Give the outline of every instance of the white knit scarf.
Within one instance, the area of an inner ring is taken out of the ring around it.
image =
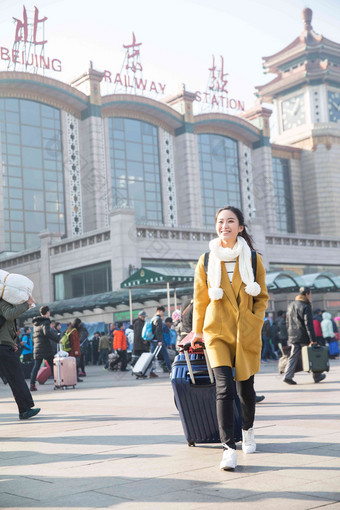
[[[239,259],[239,270],[242,281],[246,286],[245,289],[246,293],[252,296],[257,296],[261,291],[260,285],[255,281],[251,261],[251,251],[249,246],[242,236],[238,236],[237,241],[233,248],[225,248],[221,246],[221,240],[218,238],[213,239],[209,244],[210,250],[208,268],[208,279],[210,286],[208,292],[211,300],[220,300],[223,296],[223,289],[220,287],[222,271],[221,266],[221,262],[227,262]]]

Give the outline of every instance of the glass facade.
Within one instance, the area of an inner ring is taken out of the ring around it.
[[[40,231],[47,229],[53,232],[65,233],[64,190],[61,138],[61,126],[60,111],[56,108],[32,101],[21,99],[0,99],[0,117],[1,145],[3,169],[3,183],[5,226],[5,251],[18,251],[39,246],[40,241],[37,235]]]
[[[137,222],[151,224],[163,224],[162,198],[158,142],[158,130],[156,126],[138,120],[123,118],[108,118],[109,133],[112,201],[113,206],[129,206],[135,209]]]
[[[293,213],[293,203],[291,189],[290,169],[289,162],[290,160],[272,157],[273,178],[276,213],[276,223],[278,231],[282,232],[291,233],[295,231]]]
[[[236,141],[228,137],[212,134],[198,134],[199,161],[201,182],[201,187],[203,214],[203,222],[205,226],[210,227],[214,225],[215,215],[218,209],[227,205],[241,207],[241,195],[237,143]]]
[[[59,273],[54,275],[54,287],[55,299],[56,301],[60,300],[92,295],[112,291],[111,270],[111,266],[110,261],[98,264],[84,267]]]

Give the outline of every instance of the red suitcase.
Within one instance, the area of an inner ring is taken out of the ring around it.
[[[56,356],[54,359],[54,379],[55,389],[60,388],[65,389],[69,386],[73,386],[73,389],[77,382],[77,377],[76,358],[71,356],[67,357],[60,357]]]
[[[45,362],[46,364],[46,366],[41,367],[38,372],[36,379],[39,383],[39,384],[43,384],[48,380],[51,375],[51,369],[47,362]]]

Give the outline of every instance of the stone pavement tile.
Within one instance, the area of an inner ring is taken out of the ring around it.
[[[340,502],[340,473],[337,477],[329,479],[324,479],[321,481],[315,481],[308,484],[298,485],[299,491],[297,492],[309,495],[317,494],[318,493],[323,495],[323,497]]]
[[[269,472],[260,474],[217,483],[205,484],[195,489],[206,494],[216,495],[230,499],[242,499],[252,497],[260,493],[270,493],[269,495],[275,492],[277,494],[290,491],[300,494],[306,494],[315,497],[322,495],[323,498],[331,500],[339,500],[338,483],[338,479],[329,480],[328,483],[307,481],[301,480],[298,483],[294,478],[278,473]]]
[[[1,510],[4,510],[8,508],[37,508],[39,501],[37,497],[34,499],[17,495],[15,492],[11,493],[2,492],[0,488],[0,498]]]
[[[269,492],[280,488],[283,490],[293,489],[295,486],[294,480],[290,480],[287,478],[279,479],[277,475],[271,472],[265,473],[248,475],[247,477],[237,478],[233,479],[232,475],[238,476],[237,470],[230,473],[231,475],[227,481],[220,481],[215,483],[212,481],[208,484],[197,487],[197,491],[205,494],[209,494],[213,497],[218,496],[223,499],[228,499],[235,500],[249,497],[250,495]]]
[[[324,510],[340,510],[340,503],[332,503],[329,505],[324,505],[320,506],[321,509]],[[315,507],[318,508],[320,508],[319,507]]]
[[[318,464],[314,464],[306,466],[300,466],[299,468],[293,467],[282,467],[279,472],[281,475],[281,472],[283,476],[288,476],[300,483],[301,482],[297,481],[301,479],[307,481],[318,481],[332,479],[339,477],[339,468],[333,468],[323,464],[322,465]]]
[[[89,509],[98,508],[105,508],[112,507],[116,508],[120,504],[126,502],[127,498],[119,498],[114,496],[101,493],[91,490],[84,490],[71,495],[63,496],[62,491],[58,493],[58,496],[50,499],[46,505],[46,501],[40,503],[40,508],[45,508],[49,510],[53,507],[57,509],[64,508],[76,509],[91,508]]]
[[[63,494],[68,497],[79,492],[83,492],[86,490],[95,490],[93,489],[104,490],[111,487],[114,484],[123,485],[131,481],[118,476],[103,476],[99,475],[86,478],[80,477],[57,476],[53,477],[46,477],[42,475],[36,475],[36,477],[7,476],[5,480],[0,482],[0,490],[6,493],[14,494],[17,496],[26,497],[34,500],[38,498],[40,502],[51,501],[52,494],[54,499],[56,495]]]
[[[336,459],[336,451],[332,457],[328,456],[322,455],[322,449],[320,449],[320,454],[319,456],[317,450],[314,455],[307,454],[305,455],[303,451],[296,453],[277,453],[275,457],[275,464],[279,467],[283,465],[286,467],[290,466],[291,467],[309,465],[320,463],[320,461],[328,462],[332,460]]]
[[[156,497],[160,494],[169,494],[169,498],[171,498],[170,492],[172,493],[200,486],[205,483],[198,480],[187,480],[184,473],[182,478],[166,477],[148,478],[144,478],[135,481],[131,479],[128,484],[116,484],[114,479],[112,486],[102,489],[97,489],[96,491],[101,493],[115,495],[113,496],[129,498],[136,501],[143,501],[146,494],[150,497]]]
[[[246,498],[235,500],[232,503],[232,510],[258,510],[287,510],[287,508],[291,508],[294,510],[309,510],[319,508],[327,508],[323,505],[332,503],[330,500],[323,497],[312,496],[286,491],[288,492],[268,492],[259,494],[255,492]],[[196,507],[196,510],[203,510],[204,506]],[[333,505],[330,505],[329,510],[333,509]]]
[[[6,510],[20,508],[31,508],[35,509],[40,508],[44,508],[47,510],[73,510],[77,509],[86,510],[91,510],[95,508],[108,508],[114,505],[115,509],[118,504],[127,501],[119,497],[109,496],[91,491],[83,491],[76,494],[69,495],[65,494],[64,496],[61,490],[56,498],[56,493],[50,493],[49,497],[47,501],[42,501],[39,499],[32,499],[20,497],[14,494],[0,493],[1,509]]]

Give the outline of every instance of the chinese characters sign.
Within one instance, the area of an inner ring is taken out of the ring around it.
[[[224,61],[224,57],[220,55],[219,66],[218,68],[215,57],[213,54],[212,59],[212,64],[209,68],[209,76],[208,85],[206,92],[196,91],[196,102],[201,104],[201,110],[215,110],[220,111],[231,110],[244,111],[245,109],[244,101],[227,96],[229,93],[227,89],[228,81],[227,77],[230,74],[225,72]]]
[[[113,84],[115,88],[115,92],[123,91],[126,93],[127,91],[136,93],[141,92],[146,92],[156,94],[156,95],[165,93],[166,84],[160,82],[144,79],[142,74],[143,68],[141,61],[140,48],[142,44],[141,42],[136,42],[136,37],[134,33],[132,33],[132,42],[129,44],[123,44],[123,47],[126,51],[122,71],[113,75],[111,71],[107,70],[104,71],[104,80],[106,83]]]
[[[47,20],[47,16],[39,20],[39,12],[37,7],[34,7],[34,15],[32,36],[32,41],[30,41],[28,37],[29,29],[27,11],[25,6],[23,6],[23,18],[24,19],[20,20],[14,17],[13,18],[16,23],[15,40],[14,42],[19,42],[23,41],[24,43],[31,42],[35,45],[42,45],[48,42],[46,41],[48,40],[38,41],[37,36],[38,26],[41,22],[42,24]]]
[[[44,26],[45,22],[48,18],[39,14],[39,9],[35,6],[32,14],[23,6],[22,18],[13,17],[15,24],[14,41],[12,49],[5,47],[0,47],[0,60],[7,62],[8,69],[17,70],[31,70],[37,72],[38,68],[43,71],[50,70],[58,72],[62,72],[62,64],[60,59],[56,58],[51,58],[45,55],[44,50],[46,43]]]

